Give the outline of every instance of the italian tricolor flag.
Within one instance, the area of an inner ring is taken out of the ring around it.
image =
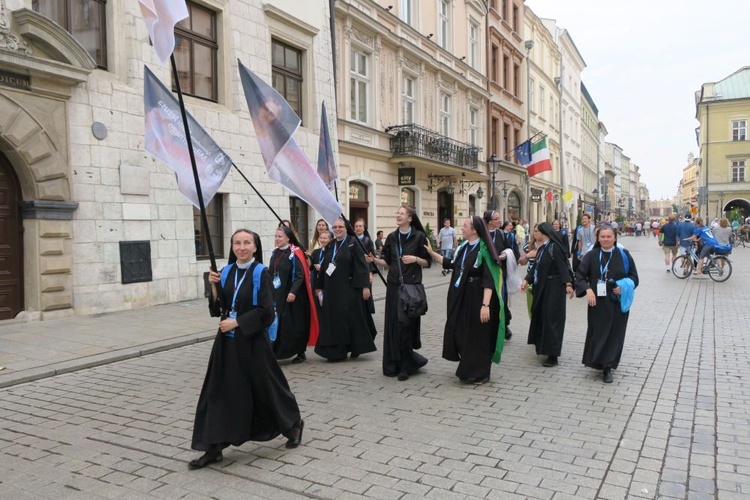
[[[522,166],[527,167],[528,176],[531,177],[543,172],[552,170],[552,167],[549,154],[549,150],[546,143],[546,138],[543,138],[536,143],[531,145],[531,162]]]

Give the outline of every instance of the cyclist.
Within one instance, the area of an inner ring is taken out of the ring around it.
[[[698,264],[696,269],[694,275],[698,276],[702,275],[703,263],[706,256],[710,255],[718,244],[709,227],[705,226],[701,218],[696,217],[694,235],[686,239],[689,241],[700,241],[703,245],[700,251]]]
[[[686,255],[693,244],[687,239],[693,235],[695,227],[691,219],[691,215],[687,213],[684,218],[684,221],[677,225],[677,235],[680,245],[679,252],[680,255]]]

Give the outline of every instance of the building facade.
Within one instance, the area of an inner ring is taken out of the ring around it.
[[[698,196],[700,205],[699,212],[707,218],[723,217],[736,207],[746,217],[750,216],[750,184],[746,170],[750,164],[750,142],[748,138],[748,123],[750,123],[750,66],[746,66],[720,81],[703,84],[695,96],[696,110],[696,119],[700,122],[696,132],[696,137],[700,150],[699,173],[697,181],[699,194],[702,189],[707,193],[706,197]]]
[[[406,1],[339,0],[335,4],[338,133],[340,160],[340,198],[350,219],[364,218],[373,234],[378,228],[393,229],[395,212],[402,203],[414,206],[423,222],[433,229],[441,227],[443,219],[448,218],[454,226],[464,217],[479,213],[489,177],[486,173],[486,131],[488,100],[486,69],[486,2],[473,0],[424,2]]]
[[[171,70],[157,62],[136,0],[90,0],[82,10],[79,3],[54,0],[0,0],[0,191],[5,191],[3,221],[7,231],[7,257],[12,278],[0,284],[0,318],[42,319],[119,310],[192,299],[204,294],[204,274],[208,269],[206,237],[192,205],[179,194],[174,173],[144,151],[143,77],[145,64],[169,87],[174,80]],[[305,13],[291,0],[187,1],[191,18],[178,24],[175,56],[188,110],[225,151],[282,217],[291,217],[303,231],[316,217],[297,199],[267,179],[239,80],[237,58],[282,92],[303,119],[295,138],[310,158],[316,158],[321,103],[335,101],[328,1],[308,2]],[[235,227],[250,227],[260,233],[268,250],[277,222],[242,178],[232,171],[207,209],[212,242],[220,267],[227,257],[229,236]],[[329,105],[333,124],[336,106]]]
[[[687,160],[687,164],[683,169],[682,178],[679,184],[679,203],[681,215],[688,213],[693,213],[693,206],[697,212],[698,196],[698,175],[699,169],[697,160],[693,153],[689,153]]]
[[[578,193],[579,197],[576,201],[578,205],[578,220],[584,211],[593,216],[593,206],[597,202],[599,170],[599,142],[600,122],[598,116],[598,109],[582,81],[580,85],[581,93],[581,124],[580,141],[581,145],[582,193]]]

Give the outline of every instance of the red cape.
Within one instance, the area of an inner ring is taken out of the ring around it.
[[[319,325],[312,287],[310,281],[310,269],[307,261],[307,257],[300,247],[292,245],[289,246],[296,257],[301,263],[304,273],[305,288],[308,297],[310,313],[310,326],[309,331],[308,346],[316,346],[319,334]]]

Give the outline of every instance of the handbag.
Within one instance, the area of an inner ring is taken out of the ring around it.
[[[398,258],[399,279],[400,285],[398,291],[398,320],[403,323],[407,323],[427,313],[428,307],[425,289],[422,283],[410,284],[404,283],[401,259]]]

